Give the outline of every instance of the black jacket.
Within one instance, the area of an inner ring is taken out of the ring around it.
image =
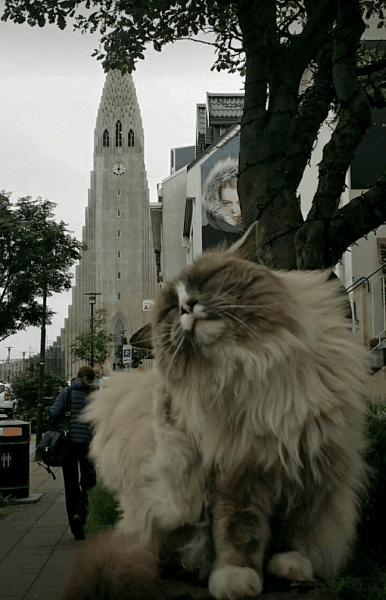
[[[87,394],[87,389],[80,378],[75,378],[71,380],[71,402],[70,411],[71,413],[69,427],[69,441],[74,443],[89,444],[92,436],[92,430],[90,424],[80,420],[81,413],[88,403]],[[60,428],[60,421],[65,412],[67,392],[68,388],[64,388],[56,399],[50,410],[50,418],[53,422],[58,423]]]

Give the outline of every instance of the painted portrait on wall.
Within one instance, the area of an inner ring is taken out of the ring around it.
[[[202,187],[202,241],[203,249],[216,245],[224,241],[230,244],[237,240],[242,234],[244,230],[244,226],[241,215],[239,200],[237,192],[238,158],[238,145],[233,148],[229,148],[229,155],[223,158],[224,152],[214,154],[205,166]]]

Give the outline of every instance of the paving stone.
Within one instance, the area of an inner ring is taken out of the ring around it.
[[[57,587],[49,588],[48,587],[38,588],[32,587],[24,597],[19,600],[56,600],[57,596]]]

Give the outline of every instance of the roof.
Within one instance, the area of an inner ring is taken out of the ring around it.
[[[218,124],[222,122],[229,123],[229,121],[240,122],[243,114],[244,104],[244,94],[217,94],[207,93],[207,102],[209,117],[209,125]]]
[[[205,135],[206,131],[207,124],[206,111],[206,105],[204,104],[197,104],[197,135],[201,134]]]
[[[206,147],[204,151],[185,167],[188,171],[196,164],[200,161],[207,158],[214,150],[220,148],[224,145],[231,139],[239,135],[240,127],[239,123],[232,126],[230,125],[228,129],[210,145]]]

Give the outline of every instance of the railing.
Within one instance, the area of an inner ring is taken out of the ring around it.
[[[358,287],[369,280],[372,276],[379,272],[380,270],[385,268],[385,265],[382,265],[382,266],[375,270],[373,273],[366,277],[362,277],[360,278],[350,286],[346,289],[346,293],[350,293],[356,289]]]
[[[368,348],[373,347],[376,339],[379,345],[386,336],[386,308],[385,279],[384,266],[381,266],[368,276],[360,278],[350,286],[346,290],[349,295],[352,306],[353,318],[353,332],[355,337],[364,345]]]

